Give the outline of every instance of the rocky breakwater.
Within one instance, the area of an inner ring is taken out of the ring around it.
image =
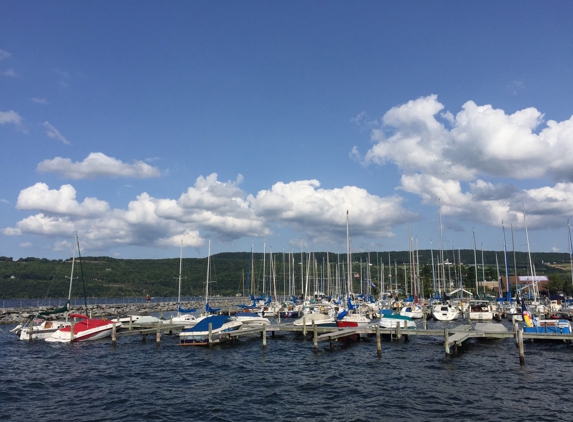
[[[86,314],[92,317],[99,317],[112,318],[125,315],[131,313],[144,313],[162,316],[167,319],[172,315],[177,313],[177,302],[151,302],[145,303],[139,303],[88,305],[87,313],[83,306],[73,306],[69,312],[76,313]],[[39,312],[55,310],[57,308],[53,306],[40,306],[42,307],[16,308],[4,308],[0,309],[0,324],[19,324]],[[234,314],[238,308],[234,305],[241,303],[242,298],[219,298],[209,301],[211,308],[221,308],[221,312],[227,314],[227,313]],[[194,301],[192,302],[186,302],[181,304],[184,309],[195,308],[199,314],[204,310],[205,305],[205,301]],[[45,316],[49,320],[56,320],[62,318],[62,314]]]

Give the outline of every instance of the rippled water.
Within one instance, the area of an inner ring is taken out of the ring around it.
[[[107,341],[71,344],[19,341],[8,330],[14,326],[0,326],[0,420],[76,421],[141,420],[168,421],[192,420],[203,421],[289,421],[297,420],[344,421],[384,420],[401,421],[451,420],[456,421],[571,421],[573,408],[570,396],[573,380],[572,344],[525,344],[525,366],[520,366],[514,340],[472,341],[457,357],[448,359],[444,357],[443,337],[412,337],[408,343],[382,342],[382,359],[377,359],[375,338],[369,338],[359,343],[337,344],[332,351],[326,342],[319,345],[319,354],[313,354],[312,342],[292,333],[269,336],[267,350],[263,351],[260,337],[241,338],[233,345],[219,345],[212,348],[178,347],[178,337],[163,336],[159,348],[151,335],[145,343],[140,336],[119,337],[115,348]],[[428,327],[443,328],[439,322]]]

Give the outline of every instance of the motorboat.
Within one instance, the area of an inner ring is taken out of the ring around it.
[[[113,330],[114,324],[116,328],[121,327],[121,323],[109,320],[92,318],[88,316],[80,314],[70,314],[68,317],[78,319],[78,321],[68,326],[61,328],[56,331],[49,337],[45,338],[45,341],[50,342],[78,342],[95,340],[111,336]]]
[[[193,327],[183,329],[179,334],[180,340],[180,345],[185,345],[202,346],[221,342],[226,340],[223,334],[238,330],[243,324],[242,322],[233,317],[222,315],[209,315],[201,320]]]
[[[235,317],[238,321],[242,322],[244,326],[256,326],[269,325],[270,321],[268,318],[260,316],[258,313],[252,312],[236,312]]]
[[[423,310],[422,308],[419,304],[411,303],[404,306],[400,309],[400,315],[409,317],[413,319],[418,319],[423,318]]]
[[[396,329],[397,325],[401,328],[410,329],[416,329],[416,325],[415,321],[411,318],[407,316],[396,314],[381,313],[381,317],[379,321],[373,324],[379,324],[380,327],[386,329]]]
[[[70,325],[70,322],[65,320],[57,321],[52,321],[41,319],[31,319],[26,325],[18,327],[18,330],[14,330],[19,336],[19,340],[44,340],[60,329]]]
[[[492,305],[488,302],[484,301],[471,301],[469,308],[469,321],[491,321],[494,316]]]
[[[293,326],[311,326],[314,324],[318,327],[338,327],[334,317],[325,314],[319,313],[309,313],[298,319],[293,322]]]
[[[440,303],[442,304],[437,304],[432,307],[432,314],[435,320],[440,321],[451,321],[459,318],[459,309],[450,303],[446,304],[447,303]]]

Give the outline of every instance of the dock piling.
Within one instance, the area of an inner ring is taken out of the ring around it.
[[[115,346],[116,344],[116,322],[113,322],[112,327],[112,332],[111,336],[112,340],[112,346]]]
[[[524,354],[523,333],[523,330],[518,330],[518,335],[519,351],[519,355],[520,365],[524,365],[525,361]]]
[[[381,358],[382,354],[381,345],[380,326],[378,325],[376,325],[376,338],[377,350],[377,354],[378,358]]]
[[[444,340],[445,354],[446,358],[449,358],[450,356],[449,337],[449,332],[447,328],[444,328]]]
[[[159,346],[160,346],[161,340],[160,323],[159,321],[157,324],[156,341],[156,345]]]
[[[400,323],[398,320],[396,323],[396,336],[397,342],[400,342],[401,340],[401,336]]]
[[[209,323],[208,326],[208,341],[209,347],[212,347],[212,323]]]
[[[263,350],[266,350],[267,345],[267,341],[266,326],[267,325],[263,324],[262,331],[262,344]]]
[[[70,338],[70,342],[73,342],[74,340],[74,334],[75,318],[71,320]]]
[[[313,342],[314,354],[317,354],[318,352],[317,327],[315,322],[313,319]]]

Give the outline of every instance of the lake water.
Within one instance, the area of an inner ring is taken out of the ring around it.
[[[369,338],[359,343],[338,344],[331,351],[327,343],[319,343],[319,354],[313,354],[312,340],[303,341],[302,337],[293,333],[270,335],[264,352],[260,337],[241,338],[234,344],[217,345],[212,348],[178,346],[178,337],[163,336],[159,347],[152,335],[143,343],[141,336],[120,336],[114,348],[108,340],[71,344],[20,341],[9,331],[14,325],[0,326],[0,419],[19,421],[182,421],[358,421],[377,420],[400,421],[568,421],[572,419],[573,346],[566,344],[525,344],[525,366],[520,366],[518,352],[513,340],[472,341],[457,357],[448,359],[444,357],[443,338],[415,336],[407,343],[382,341],[382,359],[377,359],[375,338]],[[429,322],[429,328],[441,328],[443,323]]]

